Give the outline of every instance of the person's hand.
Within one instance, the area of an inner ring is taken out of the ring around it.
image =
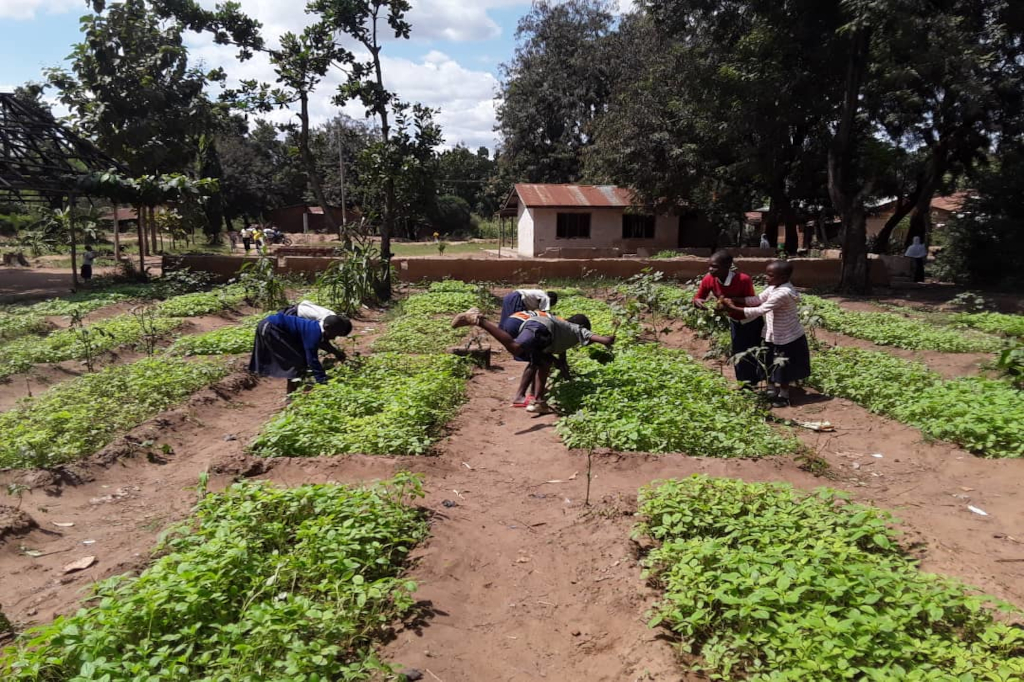
[[[614,334],[609,337],[609,340],[606,346],[610,348],[615,344],[616,337]]]
[[[706,308],[706,300],[694,300],[694,304],[697,308],[704,309]]]

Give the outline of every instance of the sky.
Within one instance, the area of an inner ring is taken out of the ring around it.
[[[515,46],[514,35],[518,19],[530,11],[530,0],[411,0],[412,10],[408,17],[412,25],[411,40],[389,40],[382,52],[385,85],[406,102],[418,102],[440,110],[437,120],[443,128],[446,148],[460,143],[474,149],[480,146],[495,148],[495,97],[499,88],[500,64],[511,61]],[[87,0],[0,0],[0,91],[8,91],[27,81],[43,81],[43,69],[64,65],[72,45],[80,41],[79,17],[87,12]],[[215,45],[206,36],[191,34],[188,41],[191,60],[209,67],[223,66],[231,82],[251,78],[273,83],[273,70],[262,55],[245,62],[237,62],[233,48]],[[241,0],[242,10],[263,23],[265,39],[276,45],[276,38],[287,31],[299,32],[309,19],[302,11],[302,0]],[[345,75],[335,70],[311,98],[311,115],[314,125],[330,119],[340,111],[329,100]],[[357,120],[365,115],[361,106],[350,102],[342,111]],[[282,123],[292,116],[284,110],[269,117]],[[213,7],[215,0],[199,0],[204,6]],[[624,10],[632,0],[618,0]]]

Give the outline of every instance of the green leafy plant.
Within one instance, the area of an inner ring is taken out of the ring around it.
[[[111,367],[56,385],[37,397],[25,399],[12,409],[0,414],[0,467],[49,467],[89,455],[111,441],[117,433],[132,428],[201,388],[218,380],[229,372],[224,362],[203,361],[191,362],[168,357],[143,359],[131,364]]]
[[[956,324],[974,328],[988,333],[1024,339],[1024,315],[1012,315],[993,312],[981,312],[979,313],[959,313],[952,316],[950,321]]]
[[[401,473],[392,480],[370,486],[308,485],[285,489],[262,482],[239,482],[220,494],[204,495],[196,507],[195,518],[173,527],[157,549],[158,558],[138,578],[123,574],[97,584],[94,598],[74,615],[25,633],[0,659],[0,676],[12,682],[35,680],[372,680],[392,673],[373,650],[396,621],[413,611],[415,583],[400,577],[410,551],[429,531],[422,513],[407,503],[423,494],[419,477]]]
[[[158,314],[165,317],[188,317],[208,314],[236,307],[246,299],[246,292],[242,286],[237,284],[217,288],[211,291],[186,294],[171,298],[159,304],[156,308]]]
[[[217,355],[247,353],[253,349],[254,334],[259,322],[267,315],[263,313],[244,317],[238,324],[199,334],[183,336],[176,340],[169,350],[170,354],[181,355]]]
[[[461,312],[471,307],[478,307],[486,311],[493,307],[495,300],[486,288],[478,284],[445,281],[433,283],[426,292],[415,294],[401,302],[396,311],[397,317],[389,324],[385,333],[373,345],[375,352],[431,353],[444,352],[448,347],[457,344],[472,331],[467,328],[451,329],[451,314]]]
[[[355,316],[364,304],[379,304],[387,298],[384,294],[386,286],[388,263],[381,258],[379,246],[375,244],[356,244],[342,253],[342,259],[333,264],[318,276],[312,295],[324,305],[334,310]]]
[[[837,347],[816,353],[809,383],[824,393],[850,399],[875,412],[916,427],[928,436],[952,442],[980,455],[992,457],[1024,457],[1024,395],[1005,381],[976,378],[944,380],[921,364],[891,356],[883,352]]]
[[[238,280],[245,292],[245,298],[251,305],[265,311],[271,311],[282,307],[287,304],[284,282],[276,275],[275,259],[262,257],[257,260],[245,263],[241,268]]]
[[[623,351],[617,351],[613,362],[603,363],[576,358],[571,362],[577,375],[572,381],[558,383],[552,390],[552,398],[566,415],[558,423],[557,428],[567,446],[575,448],[611,447],[618,450],[660,452],[684,452],[697,456],[726,457],[754,457],[792,452],[798,447],[795,439],[774,430],[765,420],[766,414],[753,395],[732,390],[721,376],[712,372],[683,352],[650,345],[642,345]]]
[[[644,559],[645,575],[665,593],[651,614],[650,625],[668,627],[684,652],[702,658],[697,665],[714,679],[763,681],[918,680],[987,680],[1006,682],[1024,677],[1024,630],[998,620],[986,602],[1020,617],[1021,610],[981,595],[958,581],[924,573],[900,550],[892,516],[878,509],[850,503],[845,495],[825,488],[809,495],[778,483],[752,483],[699,476],[647,486],[640,490],[637,534],[649,536],[660,544]]]
[[[469,372],[468,364],[461,358],[444,354],[413,356],[380,352],[366,359],[337,366],[329,370],[330,381],[293,400],[289,407],[266,424],[252,446],[253,452],[266,456],[314,456],[356,453],[413,455],[425,453],[464,399],[465,381]]]
[[[821,326],[828,330],[867,340],[877,344],[913,350],[929,350],[958,353],[967,352],[994,352],[1000,350],[1002,340],[992,335],[934,326],[920,319],[884,312],[867,312],[846,310],[834,302],[811,295],[804,295],[801,300],[812,308],[821,321]]]
[[[1018,390],[1024,390],[1024,344],[1016,342],[1006,346],[999,354],[995,363],[995,368],[1001,372]]]

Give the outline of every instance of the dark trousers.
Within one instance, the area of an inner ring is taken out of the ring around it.
[[[925,258],[921,257],[922,258],[914,258],[914,282],[924,282],[925,276]]]

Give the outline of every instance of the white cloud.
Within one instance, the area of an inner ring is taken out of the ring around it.
[[[37,11],[52,14],[64,13],[73,9],[82,9],[84,3],[79,0],[0,0],[0,19],[29,20],[36,18]]]
[[[490,72],[468,68],[440,50],[431,49],[416,61],[388,55],[389,45],[385,45],[382,54],[382,65],[386,86],[402,100],[411,103],[421,103],[441,111],[436,120],[442,127],[446,147],[462,142],[474,148],[480,146],[495,147],[494,97],[499,82]],[[214,44],[208,35],[196,35],[188,40],[193,60],[200,60],[208,68],[223,66],[229,78],[229,87],[248,79],[271,83],[275,81],[274,69],[265,55],[258,54],[248,61],[238,63],[235,49]],[[349,102],[341,109],[331,101],[346,76],[339,70],[333,70],[319,86],[310,100],[311,123],[318,125],[341,113],[363,120],[365,112],[359,102]],[[279,4],[253,0],[248,0],[242,3],[245,10],[251,12],[265,23],[264,36],[274,42],[286,30],[299,31],[310,18],[299,13],[282,11]],[[296,120],[292,111],[276,111],[266,117],[270,120],[281,123]],[[356,59],[367,58],[357,51]],[[503,0],[490,0],[492,5]],[[445,0],[433,0],[442,4]]]

